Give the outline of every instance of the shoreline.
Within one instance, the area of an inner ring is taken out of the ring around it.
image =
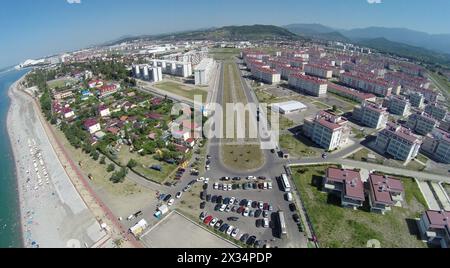
[[[9,106],[6,118],[6,128],[9,141],[10,145],[10,151],[12,154],[12,158],[14,162],[13,169],[13,173],[15,177],[15,187],[17,192],[18,206],[20,221],[20,244],[22,248],[25,248],[24,226],[22,205],[23,203],[23,194],[20,188],[18,169],[17,162],[17,151],[14,145],[11,133],[10,125],[11,123],[12,109],[13,99],[11,95],[13,90],[17,88],[17,85],[21,83],[24,79],[28,73],[26,73],[11,85],[8,89]]]

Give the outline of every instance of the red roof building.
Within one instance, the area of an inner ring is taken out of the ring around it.
[[[422,214],[419,224],[418,222],[420,232],[422,236],[427,238],[428,243],[434,246],[439,246],[442,248],[448,248],[450,244],[450,212],[442,210],[440,211],[433,210],[429,210]]]
[[[341,205],[344,207],[348,207],[356,209],[362,206],[365,199],[364,190],[364,185],[361,179],[359,171],[352,170],[348,169],[328,168],[326,172],[326,176],[324,177],[323,186],[326,191],[332,193],[338,194],[341,199]]]
[[[389,176],[385,175],[374,174],[370,174],[368,182],[369,188],[369,201],[372,212],[377,212],[383,214],[387,211],[391,211],[391,206],[401,206],[401,201],[403,201],[403,196],[404,188],[401,180],[393,178]]]

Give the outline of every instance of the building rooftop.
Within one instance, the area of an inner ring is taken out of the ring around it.
[[[337,182],[343,183],[344,187],[343,188],[345,196],[349,198],[363,201],[365,200],[364,193],[364,185],[361,180],[360,173],[357,171],[348,169],[328,168],[326,174],[327,179],[332,181]]]
[[[388,132],[398,137],[408,141],[412,143],[420,143],[421,139],[417,136],[413,134],[410,130],[392,122],[388,122],[386,128],[381,131],[381,133]]]
[[[304,75],[300,73],[295,73],[290,75],[290,76],[293,77],[300,79],[304,81],[306,81],[317,84],[323,85],[327,85],[327,81],[319,78],[307,75]]]
[[[392,193],[403,193],[404,189],[402,182],[398,179],[393,178],[385,175],[371,174],[370,173],[369,178],[370,192],[371,190],[372,194],[375,202],[380,203],[387,205],[393,205],[394,203],[392,197]]]
[[[425,212],[425,214],[428,219],[430,223],[430,227],[438,229],[445,229],[450,230],[450,222],[449,224],[450,216],[450,212],[446,211],[429,210]]]

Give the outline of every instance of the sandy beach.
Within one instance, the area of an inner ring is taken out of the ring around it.
[[[20,80],[11,86],[8,94],[11,99],[11,104],[7,119],[7,125],[16,164],[16,172],[20,203],[22,233],[24,246],[30,248],[39,248],[91,247],[107,235],[85,203],[70,180],[55,152],[38,117],[32,98],[18,90]]]

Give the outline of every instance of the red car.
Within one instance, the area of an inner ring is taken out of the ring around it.
[[[210,223],[213,219],[213,217],[211,216],[209,216],[205,218],[204,223],[205,225],[209,225]]]
[[[244,210],[244,206],[243,208],[242,206],[238,208],[236,212],[239,214],[242,214]]]
[[[268,203],[264,203],[263,206],[263,210],[268,211],[269,209],[269,204]]]

